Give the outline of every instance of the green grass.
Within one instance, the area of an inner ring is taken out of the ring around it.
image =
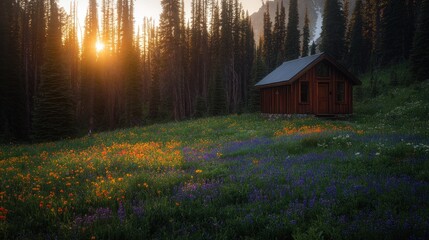
[[[373,99],[357,102],[355,115],[350,121],[329,121],[312,118],[281,120],[269,120],[256,114],[247,114],[208,118],[100,133],[78,139],[30,145],[0,145],[0,238],[11,239],[225,239],[427,239],[429,235],[429,177],[428,82],[407,87],[395,87]]]

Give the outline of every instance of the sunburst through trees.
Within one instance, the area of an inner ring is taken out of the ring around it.
[[[135,0],[88,0],[84,25],[79,20],[83,15],[77,11],[77,0],[70,1],[70,13],[58,8],[55,0],[1,0],[0,5],[0,96],[0,137],[9,141],[31,139],[50,140],[122,127],[137,126],[161,120],[180,120],[209,115],[218,115],[257,110],[258,97],[253,84],[287,58],[294,58],[307,54],[310,23],[306,19],[302,47],[297,9],[301,1],[289,1],[289,6],[265,4],[266,14],[260,21],[264,23],[264,33],[256,49],[252,24],[248,13],[244,11],[239,0],[192,0],[189,15],[185,14],[183,0],[160,0],[163,9],[158,21],[146,18],[142,21],[134,17]],[[406,1],[400,20],[409,24],[397,25],[399,6],[394,0],[372,1],[359,1],[358,10],[352,9],[353,17],[347,22],[343,12],[348,8],[339,1],[325,0],[324,20],[320,49],[344,61],[359,72],[393,61],[409,59],[414,33],[414,25],[419,28],[412,53],[415,76],[421,80],[424,66],[420,61],[419,49],[424,49],[423,32],[426,19],[423,11],[419,11],[423,1]],[[406,38],[400,39],[393,33],[399,31],[406,33]],[[359,59],[344,58],[344,55],[357,57],[356,48],[360,51]],[[391,44],[402,51],[392,51]],[[315,44],[311,52],[316,52]],[[270,16],[275,16],[274,23]],[[394,31],[390,26],[397,26]]]

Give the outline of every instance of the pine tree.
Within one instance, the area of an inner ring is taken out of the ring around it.
[[[27,53],[28,61],[28,69],[29,73],[27,85],[27,105],[29,110],[29,117],[28,117],[30,125],[31,125],[34,108],[34,101],[36,94],[37,96],[38,87],[41,81],[41,76],[42,66],[44,62],[44,58],[46,42],[46,25],[47,19],[46,17],[47,1],[43,0],[44,1],[33,1],[29,2],[29,12],[31,24],[29,28],[30,33],[29,40],[28,38],[29,44]]]
[[[406,28],[411,27],[406,25],[406,5],[404,0],[389,0],[386,7],[384,11],[383,23],[382,40],[382,50],[383,64],[387,64],[394,63],[406,59],[407,55],[406,50],[406,44],[405,40]]]
[[[142,119],[142,99],[141,82],[139,68],[140,63],[137,48],[133,43],[134,24],[133,11],[133,0],[123,0],[122,10],[121,29],[122,34],[120,50],[121,56],[123,78],[125,82],[126,114],[126,122],[128,126],[134,126],[140,124]]]
[[[344,17],[345,35],[345,47],[344,51],[345,55],[347,53],[349,49],[348,49],[350,42],[350,37],[351,31],[350,26],[351,28],[351,23],[349,18],[350,14],[350,0],[343,0],[343,11]]]
[[[249,94],[249,86],[254,88],[254,84],[252,81],[252,74],[255,62],[255,45],[254,34],[252,25],[248,11],[242,20],[242,26],[243,24],[242,31],[243,31],[242,36],[243,36],[241,45],[244,50],[241,51],[243,55],[242,58],[243,60],[241,77],[242,83],[242,92],[241,94],[242,98],[241,100],[244,106],[248,106]]]
[[[6,63],[7,63],[6,52],[8,48],[6,39],[8,35],[6,11],[7,9],[6,1],[1,1],[0,4],[0,85],[5,86],[7,77],[6,70],[7,70]],[[8,126],[7,122],[7,118],[6,103],[7,99],[5,96],[6,92],[4,86],[0,90],[0,134],[4,136]]]
[[[161,87],[164,101],[163,105],[170,109],[167,110],[172,113],[175,120],[181,120],[185,118],[186,114],[186,98],[184,83],[184,64],[183,59],[184,53],[183,49],[184,31],[181,16],[181,3],[177,0],[162,0],[161,5],[163,10],[160,16],[159,34],[160,40],[160,56],[161,60],[160,75],[160,81],[165,85]]]
[[[75,135],[74,106],[72,101],[70,81],[65,77],[64,70],[64,65],[62,62],[62,43],[61,26],[56,1],[50,0],[50,12],[47,36],[47,41],[45,59],[45,63],[42,70],[42,80],[39,87],[39,91],[36,98],[33,127],[35,140],[54,140]]]
[[[281,1],[281,5],[279,10],[279,5],[277,5],[275,20],[273,32],[273,46],[274,54],[276,54],[276,67],[280,65],[284,62],[285,58],[285,40],[286,36],[285,15],[285,8],[283,4],[283,1]]]
[[[264,35],[263,48],[263,54],[265,63],[270,71],[274,69],[275,65],[274,60],[274,52],[272,48],[273,47],[272,24],[269,9],[269,2],[267,2],[266,5],[266,10],[264,14],[264,22],[263,26],[264,28],[264,32],[263,37]]]
[[[85,32],[82,47],[82,58],[81,63],[82,67],[81,72],[81,87],[80,91],[81,93],[81,114],[80,118],[83,122],[82,125],[88,128],[89,131],[93,131],[97,127],[95,109],[95,94],[96,82],[98,77],[97,66],[98,68],[97,59],[96,44],[98,36],[98,13],[96,0],[90,0],[85,24]]]
[[[422,5],[422,0],[406,0],[406,7],[407,5],[406,14],[406,21],[405,26],[407,26],[405,29],[404,44],[405,48],[404,51],[407,59],[411,56],[411,55],[415,33],[416,33],[416,29],[418,24],[418,19]]]
[[[232,38],[233,42],[232,49],[232,60],[230,65],[225,67],[228,67],[227,88],[228,104],[230,113],[237,113],[241,111],[240,108],[242,105],[241,101],[242,97],[241,95],[242,91],[241,91],[243,79],[242,78],[243,55],[242,52],[244,47],[241,41],[243,37],[243,32],[241,18],[241,12],[242,8],[238,1],[239,0],[231,0],[231,4],[232,8],[231,15],[233,20],[232,23]]]
[[[232,32],[233,32],[234,12],[233,1],[229,0],[221,0],[220,25],[220,37],[219,42],[221,51],[219,55],[219,72],[220,75],[215,84],[214,105],[214,110],[215,115],[220,115],[228,113],[229,109],[230,97],[229,93],[230,91],[230,83],[232,74],[232,70],[234,62],[234,53],[233,48],[234,40]]]
[[[158,38],[154,24],[148,28],[148,52],[147,61],[148,67],[147,69],[150,75],[149,79],[150,79],[149,87],[150,91],[149,92],[150,96],[149,105],[149,116],[152,120],[158,118],[159,110],[161,104],[160,97],[160,88],[159,77],[160,73],[159,69],[160,65],[160,52]]]
[[[210,96],[210,110],[213,115],[220,115],[225,113],[226,106],[223,77],[222,61],[221,57],[222,57],[220,49],[221,49],[221,26],[220,11],[218,1],[212,3],[212,14],[210,39],[210,43],[211,69]]]
[[[301,56],[304,57],[308,56],[309,52],[310,38],[309,18],[308,17],[308,9],[306,9],[304,26],[303,29],[303,39],[302,52]]]
[[[154,119],[158,118],[159,109],[160,105],[160,94],[159,73],[159,63],[156,62],[155,61],[151,70],[151,71],[150,92],[151,96],[149,104],[149,114],[150,118]],[[159,53],[154,53],[156,54],[155,56],[159,56]],[[155,57],[154,60],[159,59]]]
[[[355,8],[353,14],[351,23],[350,42],[350,50],[347,59],[349,65],[353,72],[358,73],[362,73],[366,68],[366,64],[368,60],[367,54],[371,50],[364,48],[366,47],[364,38],[363,33],[363,11],[362,0],[357,0]]]
[[[79,94],[78,90],[79,82],[79,43],[77,33],[77,7],[75,2],[70,4],[71,12],[66,22],[67,26],[67,34],[64,46],[65,52],[67,70],[69,75],[72,88],[73,97],[76,104],[78,101]]]
[[[257,48],[256,52],[256,56],[254,62],[254,67],[252,73],[252,80],[248,90],[249,92],[248,108],[250,112],[258,111],[260,107],[260,94],[259,89],[255,87],[255,84],[261,80],[266,76],[267,72],[267,68],[264,62],[262,54],[262,39],[260,39],[258,48]]]
[[[343,12],[345,21],[344,21],[345,23],[346,28],[349,24],[349,20],[350,8],[350,0],[343,0]]]
[[[381,57],[382,33],[381,18],[384,7],[386,0],[365,0],[363,7],[363,32],[365,43],[365,48],[369,53],[369,59],[368,64],[371,68],[380,66],[381,61]]]
[[[101,36],[98,37],[102,39],[104,46],[104,50],[98,53],[97,65],[102,67],[101,71],[99,71],[97,79],[97,102],[99,102],[95,115],[99,116],[97,122],[99,125],[101,121],[106,129],[114,129],[119,124],[120,120],[123,116],[121,109],[120,101],[123,97],[121,83],[122,79],[119,75],[120,67],[118,55],[118,47],[116,43],[115,33],[120,31],[115,30],[114,4],[112,0],[103,0],[102,5],[102,13],[103,15],[101,23],[102,29]],[[118,19],[117,22],[121,22]]]
[[[317,50],[317,46],[313,40],[311,47],[310,48],[310,55],[315,55]]]
[[[22,68],[20,54],[20,47],[19,42],[20,32],[19,19],[20,7],[15,1],[5,0],[0,3],[0,80],[1,88],[0,92],[1,96],[0,105],[0,134],[5,133],[5,139],[12,140],[22,140],[26,138],[28,133],[28,127],[26,115],[25,96],[25,85],[21,74]]]
[[[194,109],[199,102],[199,110],[204,111],[203,113],[198,113],[200,116],[205,115],[208,103],[209,62],[208,45],[207,15],[207,0],[193,0],[192,3],[192,17],[191,15],[192,25],[190,31],[190,42],[189,46],[190,54],[190,76],[189,78],[191,102],[191,112],[195,112]],[[199,101],[195,101],[198,97]]]
[[[422,5],[420,10],[420,14],[414,39],[413,48],[411,56],[411,69],[413,76],[413,80],[421,81],[425,80],[429,78],[429,35],[429,0],[423,0]]]
[[[320,48],[322,52],[328,53],[335,58],[339,60],[343,58],[345,49],[345,28],[346,30],[344,15],[339,0],[326,0],[325,3],[323,16],[322,31],[321,36],[322,40]]]
[[[299,21],[298,8],[297,0],[291,0],[290,2],[287,29],[287,33],[285,43],[285,48],[286,56],[285,56],[287,60],[297,59],[300,55],[300,32],[298,28]]]

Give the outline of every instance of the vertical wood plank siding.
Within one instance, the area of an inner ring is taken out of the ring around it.
[[[261,109],[262,113],[281,114],[319,114],[318,105],[318,85],[320,82],[329,83],[329,114],[351,114],[353,111],[353,86],[351,80],[349,79],[333,65],[326,61],[324,62],[330,65],[330,78],[318,78],[316,75],[316,67],[311,68],[298,79],[290,84],[291,83],[285,83],[285,85],[272,87],[261,87],[260,91],[261,95]],[[307,81],[309,82],[309,100],[308,104],[300,103],[300,82]],[[344,82],[345,91],[344,89],[344,102],[337,102],[336,96],[337,90],[337,82]]]

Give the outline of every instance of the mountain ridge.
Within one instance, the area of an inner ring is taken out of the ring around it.
[[[302,31],[306,9],[308,9],[308,15],[310,22],[310,40],[316,40],[320,35],[322,23],[321,25],[324,7],[324,0],[302,0],[298,1],[299,23],[299,30]],[[283,4],[286,10],[286,25],[288,21],[289,9],[290,0],[270,0],[263,3],[257,12],[252,13],[250,17],[251,19],[255,35],[255,39],[256,43],[263,34],[263,19],[266,8],[268,3],[269,8],[270,16],[272,22],[274,23],[276,8],[283,1]],[[349,17],[355,4],[356,0],[350,0],[350,8]]]

